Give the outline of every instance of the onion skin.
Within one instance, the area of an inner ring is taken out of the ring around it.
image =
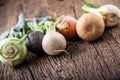
[[[56,27],[57,31],[64,35],[67,40],[69,40],[75,37],[76,37],[77,33],[76,35],[76,28],[77,20],[74,18],[70,16],[63,16],[63,18],[57,23]]]
[[[42,50],[42,41],[44,34],[42,32],[38,31],[33,31],[35,32],[31,32],[26,39],[26,45],[29,51],[33,53],[40,53]]]
[[[77,33],[79,37],[86,41],[92,41],[96,40],[103,34],[105,26],[104,21],[102,17],[93,13],[86,13],[82,15],[78,20],[76,28]]]

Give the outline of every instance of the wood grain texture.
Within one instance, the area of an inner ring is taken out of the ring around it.
[[[78,38],[74,40],[66,42],[68,43],[66,50],[70,53],[68,54],[63,54],[56,56],[50,56],[46,55],[40,56],[30,53],[28,57],[23,64],[19,67],[14,69],[9,67],[5,65],[0,62],[0,80],[120,80],[120,30],[120,25],[115,27],[114,28],[106,29],[103,35],[97,40],[93,42],[87,42],[82,40]],[[61,15],[69,15],[74,17],[78,19],[84,12],[81,10],[81,6],[84,4],[84,0],[0,0],[0,34],[4,31],[9,29],[15,25],[17,21],[17,17],[22,11],[26,16],[27,17],[31,18],[35,17],[39,17],[43,16],[50,15],[54,18],[55,18]],[[101,5],[106,4],[108,3],[113,4],[120,8],[120,0],[87,0],[95,4]]]

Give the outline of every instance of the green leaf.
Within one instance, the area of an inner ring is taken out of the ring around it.
[[[28,21],[27,24],[29,28],[33,31],[40,31],[45,34],[47,30],[46,29],[46,24],[44,24],[48,21],[51,21],[52,20],[51,16],[44,16],[46,17],[36,18],[35,18],[31,20],[29,18],[29,21],[27,20]]]
[[[86,6],[93,8],[100,8],[100,6],[96,5],[91,3],[86,0],[85,3]]]

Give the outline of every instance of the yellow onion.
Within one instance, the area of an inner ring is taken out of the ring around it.
[[[61,16],[63,17],[59,17],[62,19],[58,20],[56,27],[57,31],[64,35],[65,38],[69,40],[75,37],[76,37],[77,33],[76,32],[76,27],[77,21],[74,17],[68,16]],[[58,17],[58,19],[59,19],[59,18]]]

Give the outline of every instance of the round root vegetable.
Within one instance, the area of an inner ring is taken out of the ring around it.
[[[29,51],[35,53],[40,53],[42,50],[42,41],[44,34],[42,32],[38,31],[33,31],[35,32],[31,32],[26,39],[26,45]]]
[[[92,41],[97,39],[103,34],[105,26],[104,22],[102,17],[97,15],[93,13],[86,13],[82,15],[79,19],[77,23],[76,29],[78,36],[84,40],[88,41]]]
[[[66,47],[66,39],[65,38],[61,33],[57,32],[56,33],[55,24],[56,23],[49,21],[45,23],[46,28],[47,32],[43,38],[42,43],[43,50],[48,54],[51,55],[57,55],[61,53],[62,52],[67,52],[64,50]]]
[[[77,20],[74,18],[70,16],[62,16],[60,20],[58,20],[56,27],[57,30],[64,35],[66,39],[71,39],[75,37],[76,35],[76,26]],[[59,18],[58,17],[58,19],[59,19]]]
[[[107,13],[106,18],[104,19],[106,26],[107,27],[111,27],[116,26],[120,24],[120,17],[119,17],[114,13]]]
[[[11,67],[13,67],[17,66],[23,62],[26,58],[28,53],[27,50],[26,46],[24,41],[26,37],[26,35],[24,36],[20,39],[16,38],[10,38],[4,39],[0,41],[0,61],[5,64],[6,64]]]
[[[44,37],[42,43],[43,49],[47,54],[51,55],[55,55],[60,54],[63,50],[64,52],[64,50],[66,47],[66,41],[63,35],[58,32],[52,31],[53,32],[48,32]]]

